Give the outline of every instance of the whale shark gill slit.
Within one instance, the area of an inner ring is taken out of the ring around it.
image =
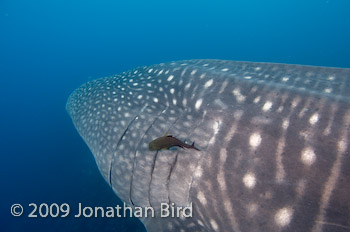
[[[149,202],[150,206],[153,207],[152,205],[151,198],[151,187],[153,178],[153,174],[156,163],[157,157],[159,152],[158,149],[155,153],[153,161],[151,168],[151,174],[150,172],[151,178],[149,184],[148,192]]]
[[[137,151],[140,145],[141,145],[141,141],[145,140],[144,139],[144,137],[155,123],[156,121],[160,116],[163,112],[167,110],[168,106],[167,106],[162,110],[160,112],[154,119],[150,124],[143,135],[142,136],[139,142],[136,147],[134,154],[132,165],[132,173],[130,181],[130,190],[129,199],[132,205],[134,206],[134,204],[132,200],[132,190],[133,180],[135,168],[135,164],[137,156]]]
[[[139,115],[147,106],[148,105],[144,106],[136,116],[134,116],[125,129],[122,134],[117,143],[116,150],[117,150],[121,143],[125,135],[129,129],[129,128],[139,116]],[[115,157],[113,154],[112,159],[110,164],[109,173],[109,183],[111,187],[113,187],[112,184],[111,176],[113,163],[114,161],[114,157]]]

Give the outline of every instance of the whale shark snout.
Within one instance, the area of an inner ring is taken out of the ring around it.
[[[98,79],[84,84],[71,94],[67,103],[67,110],[75,126],[93,154],[100,172],[121,200],[131,207],[152,207],[155,211],[155,217],[144,217],[140,218],[149,231],[350,231],[350,148],[350,69],[280,64],[209,60],[189,60],[172,62],[137,68],[114,76]],[[194,142],[199,149],[149,149],[149,144],[156,138],[160,138],[166,134],[171,134],[183,141]],[[191,216],[160,217],[163,203],[176,207],[189,207],[193,210]]]

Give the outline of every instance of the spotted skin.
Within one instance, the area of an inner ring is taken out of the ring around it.
[[[134,69],[115,76],[94,80],[83,85],[72,93],[67,103],[67,109],[78,131],[92,151],[102,175],[121,199],[129,205],[155,207],[158,217],[141,219],[148,231],[350,231],[350,156],[349,152],[350,120],[350,69],[279,64],[208,60],[187,60],[160,64]],[[165,150],[160,153],[148,150],[148,144],[155,138],[160,137],[169,132],[189,141],[195,141],[201,151],[190,149]],[[188,206],[191,201],[193,206],[193,218],[159,218],[160,203],[173,203],[177,206]]]

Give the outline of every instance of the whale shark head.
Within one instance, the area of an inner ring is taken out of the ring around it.
[[[156,217],[141,217],[148,231],[350,231],[350,155],[349,151],[350,121],[350,69],[279,64],[208,60],[191,60],[158,64],[134,69],[114,76],[90,81],[73,92],[67,101],[67,109],[79,133],[92,151],[101,174],[121,200],[131,207],[153,207],[156,213]],[[166,150],[149,150],[149,142],[168,133],[189,144],[195,143],[199,150],[178,148]],[[193,207],[192,216],[160,217],[163,203],[178,207]]]

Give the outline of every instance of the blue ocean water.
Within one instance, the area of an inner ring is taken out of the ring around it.
[[[48,1],[2,0],[0,4],[0,120],[1,195],[0,202],[0,231],[144,231],[143,225],[136,218],[75,218],[71,215],[65,218],[27,218],[32,208],[28,204],[55,203],[59,204],[68,203],[74,209],[79,202],[91,206],[113,206],[122,203],[111,190],[100,174],[91,153],[76,131],[65,109],[66,100],[70,93],[81,84],[93,79],[118,73],[138,66],[183,59],[204,58],[289,63],[350,68],[350,0],[288,0],[284,1],[272,0],[263,1],[253,0],[226,1],[193,0],[161,1],[157,0],[149,1],[133,0],[129,1],[53,0]],[[20,217],[11,216],[11,205],[17,203],[23,204],[24,214]]]

